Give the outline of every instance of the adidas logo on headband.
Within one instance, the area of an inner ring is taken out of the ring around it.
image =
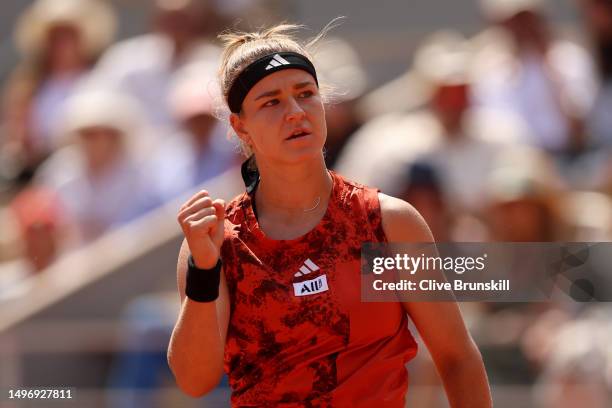
[[[315,69],[307,57],[295,52],[278,52],[274,54],[269,54],[253,62],[242,71],[233,82],[229,90],[227,98],[228,106],[232,113],[239,113],[241,110],[242,103],[247,94],[256,83],[266,76],[284,69],[298,69],[311,73],[318,87],[318,81]]]
[[[265,70],[268,70],[278,66],[285,65],[289,65],[290,63],[279,55],[280,54],[275,54],[266,67]]]

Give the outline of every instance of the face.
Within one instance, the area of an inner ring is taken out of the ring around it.
[[[168,8],[160,7],[157,11],[155,22],[156,29],[171,39],[176,45],[186,45],[197,38],[201,30],[201,25],[205,25],[206,19],[202,9],[188,1],[185,1],[184,4],[176,4],[175,7]]]
[[[580,3],[582,4],[586,19],[590,29],[594,31],[597,35],[608,39],[612,38],[612,3],[606,0],[581,0]]]
[[[505,203],[500,203],[494,206],[491,211],[491,226],[493,234],[499,241],[528,242],[547,241],[550,239],[548,230],[552,215],[544,205],[535,201],[528,199],[517,199],[517,200]]]
[[[459,84],[457,85],[449,85],[439,86],[434,93],[432,100],[432,107],[445,128],[451,132],[457,132],[461,128],[463,117],[470,105],[469,96],[469,87],[465,84]]]
[[[206,114],[197,114],[184,119],[182,122],[183,125],[195,142],[203,145],[207,143],[210,137],[215,125],[217,121],[213,116]]]
[[[122,134],[113,128],[99,126],[101,127],[93,127],[82,129],[79,133],[82,148],[86,158],[89,168],[94,171],[100,170],[112,164],[122,151]]]
[[[49,59],[52,68],[62,69],[78,66],[82,63],[85,57],[82,52],[81,39],[80,33],[75,27],[68,25],[58,25],[51,28],[47,34],[47,47]]]
[[[291,164],[321,156],[327,133],[326,129],[324,108],[319,90],[313,77],[307,72],[296,69],[285,69],[269,75],[257,83],[249,92],[244,100],[240,114],[231,114],[231,123],[238,136],[253,149],[259,163],[265,162]]]
[[[548,41],[547,34],[547,29],[546,22],[540,14],[533,11],[524,10],[518,13],[502,22],[502,26],[505,27],[512,36],[520,49],[543,49]]]
[[[34,224],[27,227],[24,233],[25,255],[37,272],[50,265],[57,252],[58,240],[57,232],[54,226],[46,224]]]

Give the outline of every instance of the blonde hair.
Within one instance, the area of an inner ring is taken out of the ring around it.
[[[226,106],[229,92],[232,85],[241,72],[253,62],[267,55],[278,52],[293,52],[301,54],[313,61],[312,55],[316,50],[316,46],[332,28],[336,27],[341,17],[331,21],[312,39],[304,43],[300,42],[295,35],[296,30],[304,29],[303,25],[284,23],[257,31],[251,32],[224,32],[218,36],[224,45],[219,72],[219,83],[223,99]],[[332,90],[325,84],[320,84],[321,95],[324,102],[328,101]],[[248,157],[252,155],[252,149],[240,139],[240,148],[243,154]]]

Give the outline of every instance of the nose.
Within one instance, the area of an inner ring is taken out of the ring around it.
[[[298,101],[293,98],[290,98],[289,101],[286,116],[286,121],[298,121],[303,120],[306,114],[305,112],[298,102]]]

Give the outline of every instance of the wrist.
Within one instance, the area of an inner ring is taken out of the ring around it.
[[[188,266],[186,280],[186,287],[185,292],[187,297],[192,300],[198,302],[211,302],[217,299],[219,294],[220,275],[222,267],[222,263],[221,258],[218,258],[216,264],[211,268],[199,268],[195,263],[193,257],[189,254],[188,261]]]
[[[194,267],[198,269],[205,270],[213,269],[217,264],[220,258],[221,257],[217,257],[213,259],[201,260],[203,259],[196,260],[191,254],[189,257],[189,261]]]

